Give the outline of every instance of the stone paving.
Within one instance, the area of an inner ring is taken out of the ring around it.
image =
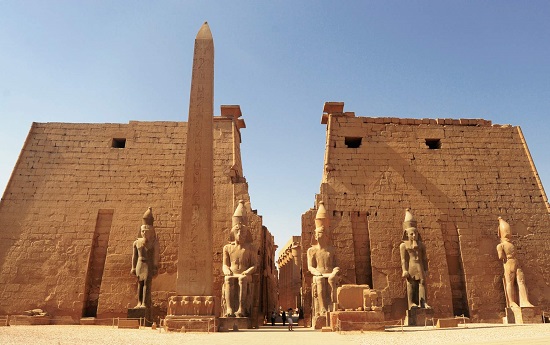
[[[506,344],[550,344],[550,324],[512,325],[486,324],[468,324],[451,329],[438,329],[431,327],[405,327],[402,332],[400,327],[389,328],[384,332],[354,333],[341,334],[316,331],[309,328],[297,328],[292,333],[282,326],[264,327],[258,330],[244,330],[236,332],[201,334],[203,333],[172,333],[144,328],[137,330],[115,328],[108,326],[61,325],[53,326],[18,326],[0,327],[0,344],[39,344],[44,345],[53,344],[57,345],[80,344],[107,344],[111,345],[124,344],[175,344],[219,344],[227,342],[242,344],[246,343],[266,345],[273,344],[347,344],[366,345],[383,344],[432,345],[439,344],[483,344],[487,345]]]

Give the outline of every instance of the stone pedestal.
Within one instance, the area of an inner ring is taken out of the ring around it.
[[[85,317],[80,319],[80,325],[95,325],[96,321],[96,318],[94,317]]]
[[[506,309],[506,315],[503,319],[503,324],[514,324],[537,323],[542,323],[541,311],[540,307],[510,307]]]
[[[426,319],[433,319],[433,315],[434,313],[433,309],[417,308],[414,308],[407,310],[404,325],[407,326],[424,326],[426,323]]]
[[[150,308],[129,308],[127,311],[127,318],[130,319],[144,319],[144,325],[148,327],[150,327],[151,326],[153,321],[151,317],[151,312]]]
[[[236,331],[242,329],[252,329],[252,322],[251,318],[247,317],[220,317],[218,325],[218,331],[222,332],[225,331]]]
[[[327,319],[326,315],[321,315],[317,316],[313,316],[312,321],[312,327],[315,329],[322,329],[322,328],[327,326]]]
[[[447,328],[458,327],[458,319],[454,318],[440,318],[442,319],[438,319],[436,324],[436,328]]]
[[[218,305],[217,300],[214,296],[171,296],[168,301],[168,314],[165,319],[165,326],[167,331],[188,332],[213,332],[217,331],[217,319],[214,315],[219,315],[217,308]]]
[[[216,318],[213,316],[183,316],[167,315],[165,321],[165,326],[167,331],[184,332],[216,332],[218,328]]]
[[[39,316],[17,315],[13,315],[11,316],[10,317],[9,324],[12,325],[50,325],[51,323],[51,316]]]
[[[331,320],[330,324],[333,331],[385,331],[384,314],[381,310],[377,311],[339,311],[330,313]]]

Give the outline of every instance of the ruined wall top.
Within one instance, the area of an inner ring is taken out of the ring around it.
[[[506,126],[510,125],[503,125],[493,124],[492,121],[483,119],[467,119],[463,118],[459,119],[441,118],[434,119],[426,118],[421,119],[389,117],[359,117],[365,123],[385,124],[408,125],[450,125],[469,126],[488,127],[493,126],[497,127]],[[323,110],[323,114],[321,120],[321,124],[328,124],[328,119],[329,115],[340,116],[354,118],[356,113],[352,112],[344,112],[344,102],[325,102]]]

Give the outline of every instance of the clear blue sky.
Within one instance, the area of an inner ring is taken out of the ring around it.
[[[544,185],[550,188],[550,166],[547,139],[550,132],[550,1],[148,1],[0,1],[0,191],[4,189],[32,122],[70,122],[187,121],[190,79],[194,37],[204,21],[208,21],[214,37],[215,49],[215,109],[218,116],[220,104],[240,104],[247,126],[243,131],[242,155],[245,175],[249,183],[253,208],[258,210],[279,245],[284,245],[290,236],[300,234],[301,214],[313,206],[322,176],[325,128],[320,122],[324,101],[344,101],[346,111],[355,111],[357,116],[388,116],[422,118],[486,118],[497,124],[521,125]]]

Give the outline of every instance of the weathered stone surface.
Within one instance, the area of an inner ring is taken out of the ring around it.
[[[498,231],[501,243],[497,245],[497,250],[499,259],[502,260],[504,268],[504,285],[507,307],[533,307],[528,298],[528,292],[523,271],[516,253],[516,248],[511,242],[512,234],[510,226],[506,221],[499,217],[499,224]]]
[[[506,308],[506,315],[503,319],[503,323],[508,324],[518,324],[539,323],[543,322],[542,315],[540,307],[518,307],[514,307]]]
[[[251,320],[251,318],[247,317],[220,317],[218,320],[218,331],[237,331],[241,329],[251,329],[253,326]]]
[[[406,119],[379,117],[358,117],[344,113],[342,103],[335,108],[327,107],[322,119],[326,126],[326,142],[323,175],[316,201],[323,200],[326,208],[331,211],[333,243],[343,280],[349,283],[367,284],[381,293],[387,320],[404,318],[406,306],[406,283],[402,277],[399,249],[403,208],[414,207],[414,215],[421,221],[419,229],[425,245],[429,272],[426,282],[426,298],[437,317],[451,317],[464,314],[474,322],[501,322],[506,301],[501,277],[502,266],[495,252],[495,216],[500,215],[516,229],[514,239],[529,289],[530,303],[550,309],[550,260],[548,252],[540,249],[550,246],[550,229],[548,200],[544,192],[520,128],[513,126],[494,126],[487,120]],[[311,322],[311,276],[305,274],[302,286],[306,321]],[[315,210],[308,210],[302,217],[302,239],[309,239],[313,235]],[[307,264],[303,255],[302,266]]]
[[[385,331],[384,314],[381,310],[377,311],[338,311],[330,313],[331,320],[330,324],[333,331]]]
[[[214,91],[214,48],[212,36],[208,24],[204,23],[196,36],[193,65],[189,111],[188,140],[186,148],[183,193],[183,199],[181,229],[179,240],[177,279],[176,291],[178,295],[213,295],[213,263],[211,253],[213,247],[212,239],[213,185],[214,181],[213,168],[213,113]]]
[[[279,272],[279,305],[286,309],[286,308],[290,307],[294,309],[301,307],[301,296],[300,292],[301,288],[301,277],[302,273],[301,266],[301,236],[292,236],[287,242],[279,251],[279,256],[277,260],[277,264]]]
[[[434,311],[433,309],[417,308],[414,308],[407,310],[404,322],[404,326],[424,326],[429,324],[433,325]]]
[[[137,298],[138,302],[135,308],[145,308],[149,309],[151,306],[151,296],[152,280],[158,273],[158,269],[160,253],[159,241],[154,228],[154,219],[151,206],[143,215],[143,223],[140,229],[140,237],[133,242],[132,266],[131,273],[137,277]]]
[[[0,314],[17,314],[24,310],[39,307],[54,315],[69,315],[76,321],[83,317],[97,317],[96,321],[111,317],[126,317],[127,308],[136,305],[136,278],[130,275],[132,254],[129,249],[138,234],[135,221],[141,217],[144,209],[151,205],[155,211],[155,224],[161,251],[157,277],[153,280],[151,296],[154,320],[167,314],[169,296],[176,295],[178,251],[183,203],[183,178],[186,162],[186,147],[190,140],[187,122],[151,122],[131,121],[125,124],[33,123],[0,204],[0,228],[10,230],[0,232]],[[244,122],[234,114],[230,116],[214,116],[213,207],[211,228],[212,244],[203,254],[211,260],[211,267],[198,267],[201,272],[212,271],[212,295],[220,301],[223,282],[221,251],[227,240],[232,214],[238,200],[242,199],[250,210],[250,197],[242,166],[240,147]],[[253,298],[254,321],[263,320],[263,315],[277,306],[276,298],[277,281],[274,263],[275,244],[273,236],[262,223],[261,216],[249,210],[249,226],[253,241],[260,254],[258,260],[260,276]]]
[[[426,249],[422,241],[421,236],[416,229],[417,223],[409,209],[406,209],[405,219],[403,223],[403,229],[402,242],[400,245],[400,251],[402,271],[402,277],[406,279],[407,289],[407,293],[408,309],[415,308],[429,308],[426,299],[426,284],[427,268]]]
[[[367,285],[345,284],[337,288],[337,302],[339,311],[365,311],[376,310],[374,311],[382,310],[382,302],[377,291],[372,289]]]
[[[336,294],[339,283],[339,277],[340,269],[337,265],[335,249],[332,245],[329,228],[330,220],[325,209],[322,200],[318,205],[315,221],[316,228],[315,229],[311,247],[307,251],[307,268],[313,277],[312,284],[313,315],[323,315],[333,310],[333,305],[336,301]]]
[[[164,326],[166,331],[185,332],[216,332],[218,328],[217,318],[213,317],[199,316],[167,316],[165,320]]]
[[[168,308],[167,315],[176,316],[214,316],[216,313],[216,307],[217,305],[215,296],[171,296],[168,301]]]
[[[148,327],[152,325],[152,316],[151,309],[149,308],[138,307],[136,308],[129,308],[127,312],[127,318],[130,319],[142,319],[143,324]]]
[[[50,325],[52,317],[48,315],[37,315],[33,316],[25,315],[11,315],[10,317],[9,324],[12,325]]]
[[[361,285],[345,284],[337,288],[337,296],[338,308],[339,310],[354,311],[362,311],[364,307],[364,297],[363,293],[365,289],[371,290],[368,285]]]
[[[140,327],[140,320],[136,319],[119,319],[118,322],[118,328],[129,329],[139,329]]]
[[[441,319],[438,319],[436,324],[436,328],[445,328],[458,327],[458,319],[454,318],[445,318]]]
[[[328,327],[327,322],[327,316],[325,315],[318,315],[313,317],[313,323],[312,327],[315,329],[321,329],[324,327]]]
[[[223,262],[222,269],[225,279],[222,294],[223,312],[223,316],[232,317],[249,317],[252,313],[252,306],[254,291],[254,282],[253,275],[257,268],[256,258],[257,252],[252,243],[252,239],[247,224],[244,201],[240,200],[238,205],[232,218],[232,227],[230,235],[230,243],[223,246]]]

